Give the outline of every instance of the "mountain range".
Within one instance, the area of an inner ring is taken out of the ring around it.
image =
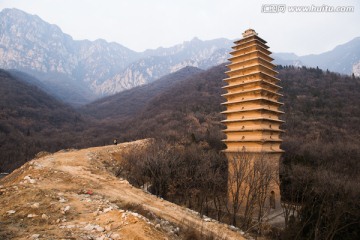
[[[37,16],[28,14],[20,10],[14,9],[5,9],[0,12],[0,68],[20,70],[36,77],[50,89],[56,89],[57,97],[74,105],[80,105],[91,101],[97,98],[108,95],[150,82],[169,73],[174,72],[186,66],[194,66],[205,68],[218,64],[226,60],[226,48],[230,48],[231,40],[219,39],[208,41],[202,41],[196,38],[190,41],[168,48],[160,48],[139,53],[131,50],[117,43],[109,43],[101,39],[94,41],[83,40],[79,41],[73,40],[71,36],[63,33],[59,27],[45,22]]]
[[[67,34],[63,33],[58,26],[45,22],[39,16],[29,14],[17,9],[3,9],[0,13],[0,68],[24,72],[40,80],[41,88],[53,94],[59,99],[76,106],[83,105],[99,98],[154,81],[159,78],[187,66],[197,67],[205,70],[213,66],[226,62],[233,41],[224,38],[204,41],[196,38],[168,48],[160,48],[148,50],[141,52],[136,52],[117,43],[107,41],[100,39],[94,41],[82,40],[75,40]],[[360,75],[360,38],[356,38],[351,41],[323,54],[302,56],[298,56],[292,53],[274,53],[275,63],[285,65],[308,66],[319,67],[325,70],[335,71],[340,73]]]
[[[273,55],[276,64],[285,65],[303,66],[318,67],[324,70],[328,70],[340,73],[349,75],[353,73],[356,76],[360,76],[360,37],[358,37],[344,44],[337,46],[332,50],[319,54],[313,54],[302,56],[298,56],[293,53],[274,53]]]

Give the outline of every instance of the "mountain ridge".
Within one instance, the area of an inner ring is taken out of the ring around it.
[[[328,70],[348,75],[353,74],[356,76],[360,76],[360,69],[356,66],[360,66],[360,37],[355,37],[355,38],[345,43],[338,45],[331,50],[318,54],[311,54],[300,56],[293,53],[274,53],[275,63],[281,65],[307,66],[310,67],[318,67],[324,70]]]
[[[5,9],[0,12],[0,26],[2,30],[0,34],[0,67],[6,69],[14,69],[28,73],[39,79],[51,89],[63,88],[62,92],[57,97],[74,105],[82,105],[100,97],[105,96],[156,80],[158,78],[187,66],[191,66],[207,68],[222,62],[225,57],[222,55],[216,54],[212,56],[226,40],[217,40],[203,41],[194,39],[169,48],[160,48],[139,53],[125,47],[120,44],[99,39],[94,41],[84,40],[73,40],[71,36],[63,33],[58,26],[47,23],[37,16],[28,14],[20,10],[14,9]]]

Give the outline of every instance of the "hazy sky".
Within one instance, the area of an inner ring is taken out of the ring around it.
[[[29,13],[37,15],[49,23],[56,24],[66,33],[70,35],[75,39],[85,39],[94,40],[99,38],[116,42],[136,51],[152,48],[167,47],[190,40],[195,37],[205,40],[220,38],[236,39],[241,38],[241,33],[248,28],[253,28],[265,39],[273,52],[294,52],[300,55],[315,53],[319,53],[330,50],[337,45],[341,44],[360,36],[360,1],[356,0],[264,0],[158,0],[0,0],[0,11],[4,8],[17,8]],[[313,6],[354,6],[354,12],[337,12],[333,13],[325,12],[289,12],[289,6]],[[276,11],[267,4],[286,4],[285,11],[280,13],[263,13],[262,9],[266,11]]]

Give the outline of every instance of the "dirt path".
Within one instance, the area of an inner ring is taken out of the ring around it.
[[[207,219],[203,220],[195,213],[187,209],[158,198],[132,186],[126,180],[118,179],[107,168],[116,162],[114,155],[137,144],[144,144],[143,140],[112,146],[99,147],[80,150],[61,151],[29,162],[6,177],[0,180],[0,239],[96,239],[100,240],[109,239],[183,239],[182,231],[190,227],[206,233],[212,233],[215,239],[244,239],[239,232],[232,230],[226,225]]]

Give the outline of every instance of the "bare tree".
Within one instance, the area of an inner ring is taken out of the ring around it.
[[[271,190],[278,187],[278,164],[275,164],[267,158],[266,159],[267,154],[262,154],[257,158],[255,159],[254,164],[254,172],[256,172],[255,189],[256,199],[257,221],[258,231],[259,235],[262,235],[263,223],[265,218],[268,216],[270,208],[274,207],[276,206],[272,206],[272,203],[266,204],[266,201],[271,199],[273,193],[275,192]],[[276,199],[272,199],[274,201]]]
[[[262,234],[263,224],[271,207],[267,200],[270,200],[271,194],[273,189],[278,187],[278,164],[272,161],[272,157],[264,153],[250,153],[242,151],[234,153],[228,155],[229,174],[228,179],[228,210],[232,217],[231,223],[235,226],[238,215],[242,217],[241,227],[244,229],[253,229],[257,227],[259,233]]]
[[[290,201],[287,205],[288,211],[297,211],[290,217],[291,221],[287,221],[287,227],[285,233],[285,239],[310,239],[323,240],[338,239],[340,235],[342,239],[358,239],[358,228],[360,224],[360,220],[359,201],[360,197],[359,186],[359,177],[354,176],[350,177],[338,172],[331,171],[328,166],[319,167],[316,171],[306,166],[292,166],[292,188],[288,189],[287,199],[296,202],[292,205]],[[291,189],[299,189],[299,191],[293,190]]]
[[[244,152],[235,152],[227,155],[228,159],[228,203],[226,204],[228,212],[231,216],[231,224],[235,226],[237,222],[236,220],[239,213],[241,207],[245,205],[247,206],[249,203],[248,195],[250,191],[250,187],[248,179],[251,172],[249,171],[252,163],[251,157],[248,153]]]

